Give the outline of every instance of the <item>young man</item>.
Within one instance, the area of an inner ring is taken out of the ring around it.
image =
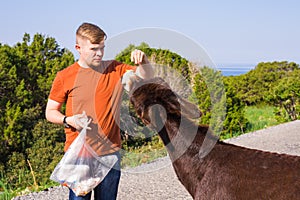
[[[102,61],[104,52],[106,35],[103,30],[94,24],[88,23],[84,23],[77,28],[76,37],[76,43],[75,47],[80,56],[78,61],[65,69],[57,73],[56,77],[52,85],[46,109],[46,116],[47,120],[53,123],[65,125],[66,140],[64,150],[66,151],[77,136],[80,130],[84,127],[80,122],[81,118],[89,118],[91,121],[87,135],[87,142],[99,156],[115,154],[118,156],[118,161],[99,185],[94,190],[95,199],[106,199],[104,200],[116,199],[120,175],[120,156],[119,151],[121,147],[121,142],[119,126],[120,107],[122,90],[121,79],[124,73],[128,70],[133,70],[141,77],[145,79],[153,77],[153,70],[145,54],[141,50],[136,50],[131,53],[131,61],[140,66],[132,66],[115,61]],[[70,188],[69,200],[90,199],[91,193],[84,196],[76,196]],[[65,114],[61,113],[61,108],[64,103],[66,104]]]

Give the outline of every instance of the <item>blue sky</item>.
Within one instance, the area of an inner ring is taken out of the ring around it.
[[[37,32],[54,38],[62,48],[68,48],[78,56],[74,49],[75,31],[82,22],[91,22],[100,26],[107,34],[109,39],[133,30],[147,28],[157,28],[175,32],[185,36],[202,47],[214,63],[221,64],[231,63],[246,64],[256,64],[260,62],[285,60],[300,63],[300,0],[247,0],[228,0],[224,1],[210,0],[188,0],[184,1],[164,0],[139,1],[135,0],[121,1],[111,0],[107,1],[95,0],[78,1],[64,0],[39,1],[35,0],[27,1],[15,0],[1,1],[0,24],[0,43],[12,45],[21,42],[25,32],[32,36]],[[146,41],[148,37],[153,37],[153,32],[142,34]],[[158,39],[157,44],[164,41]]]

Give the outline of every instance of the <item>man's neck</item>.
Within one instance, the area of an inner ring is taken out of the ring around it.
[[[80,60],[78,60],[78,63],[80,67],[85,68],[91,68],[91,67],[87,65],[83,62]]]

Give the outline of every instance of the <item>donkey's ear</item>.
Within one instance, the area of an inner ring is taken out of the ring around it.
[[[178,100],[180,104],[182,114],[186,116],[187,117],[194,119],[199,118],[202,116],[202,112],[200,111],[196,105],[180,97],[178,97]]]
[[[165,108],[162,105],[156,104],[154,105],[153,105],[149,108],[148,113],[150,120],[150,128],[154,128],[155,130],[159,132],[164,126],[165,122],[166,122],[167,116]]]

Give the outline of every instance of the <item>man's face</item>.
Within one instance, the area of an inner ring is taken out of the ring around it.
[[[93,44],[87,39],[78,39],[78,44],[76,44],[75,48],[77,49],[80,55],[80,57],[79,59],[83,65],[86,65],[83,67],[98,67],[102,64],[101,63],[104,53],[104,49],[105,45],[104,43],[104,39],[98,44]]]

